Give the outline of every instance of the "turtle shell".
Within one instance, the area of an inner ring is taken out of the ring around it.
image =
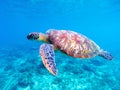
[[[47,34],[50,41],[61,50],[67,54],[74,57],[81,58],[90,58],[95,56],[99,54],[100,48],[97,44],[85,36],[81,34],[68,30],[51,30],[47,31]]]

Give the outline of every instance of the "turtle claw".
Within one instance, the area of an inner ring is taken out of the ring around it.
[[[58,71],[56,67],[55,58],[54,52],[54,48],[52,44],[43,44],[40,46],[40,50],[39,50],[42,60],[42,61],[44,65],[48,70],[49,72],[56,76]]]

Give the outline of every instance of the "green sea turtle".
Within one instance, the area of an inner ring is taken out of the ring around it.
[[[48,71],[54,75],[57,75],[58,69],[57,71],[55,60],[54,50],[57,49],[58,49],[67,54],[73,57],[80,58],[91,58],[97,56],[97,55],[109,60],[112,60],[113,59],[112,55],[108,52],[101,49],[95,42],[83,35],[79,33],[77,33],[73,31],[67,30],[63,30],[49,29],[46,33],[46,34],[41,33],[37,32],[33,32],[28,34],[27,37],[27,39],[32,40],[36,40],[46,42],[46,43],[41,45],[39,51],[40,55],[42,59],[42,61],[44,65],[48,70]]]

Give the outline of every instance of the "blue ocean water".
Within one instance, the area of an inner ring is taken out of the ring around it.
[[[0,43],[1,41],[0,48],[0,90],[120,90],[120,46],[119,48],[120,42],[119,36],[120,32],[120,0],[0,0]],[[94,58],[83,60],[84,59],[74,58],[58,51],[55,52],[56,60],[57,67],[59,71],[58,76],[56,77],[50,74],[45,68],[42,63],[41,59],[39,55],[39,46],[43,43],[39,42],[34,42],[27,40],[26,36],[30,32],[40,32],[45,33],[47,29],[51,29],[52,28],[59,29],[72,30],[81,33],[85,35],[96,42],[100,47],[111,52],[114,57],[113,61],[109,61],[97,56]]]

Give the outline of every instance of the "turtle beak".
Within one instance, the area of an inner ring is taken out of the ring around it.
[[[27,39],[30,39],[32,37],[29,35],[27,35]]]
[[[39,38],[39,33],[34,32],[29,34],[28,33],[27,38],[29,40],[35,40]]]

